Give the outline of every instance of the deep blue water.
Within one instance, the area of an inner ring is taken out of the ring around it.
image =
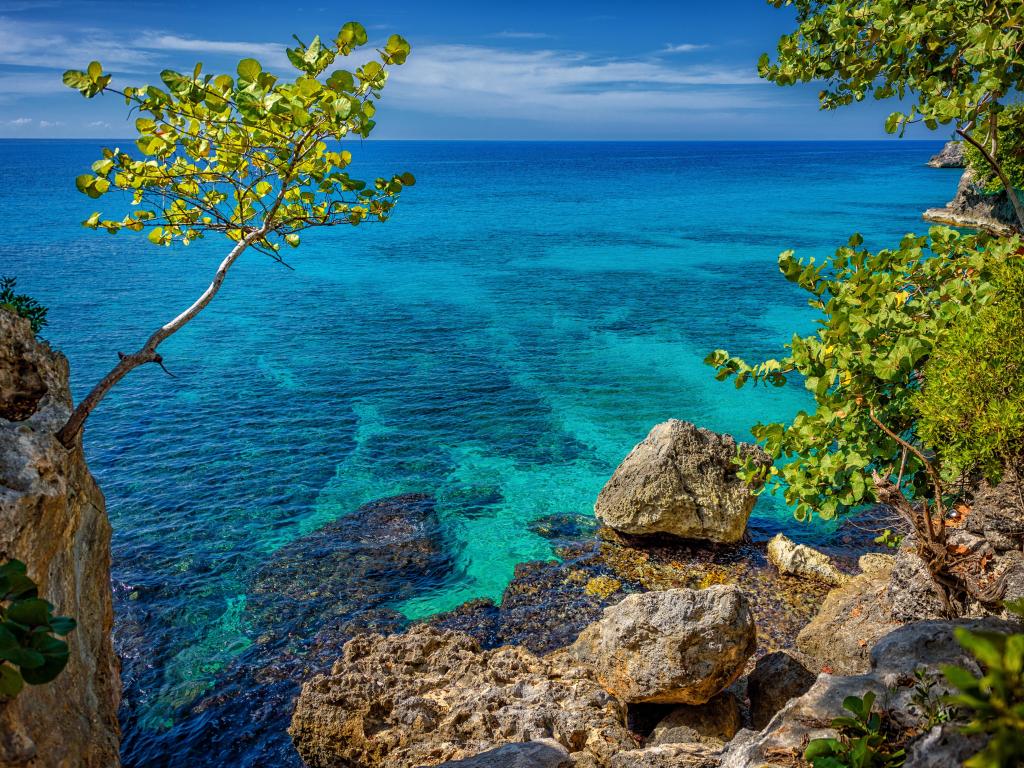
[[[811,327],[804,300],[776,271],[776,255],[786,248],[822,257],[860,230],[872,247],[894,244],[908,231],[924,231],[919,212],[950,198],[959,175],[923,166],[941,142],[867,143],[494,143],[372,142],[353,147],[356,175],[412,171],[418,180],[387,224],[307,233],[289,271],[254,253],[240,261],[210,309],[161,348],[174,379],[155,369],[135,372],[103,403],[88,425],[86,452],[108,500],[112,522],[119,647],[145,662],[126,665],[128,764],[177,764],[184,736],[172,728],[181,709],[218,684],[223,668],[255,641],[246,619],[246,595],[255,571],[276,549],[371,500],[408,491],[433,495],[455,566],[394,607],[411,618],[451,608],[472,597],[499,597],[517,562],[551,556],[549,543],[528,530],[529,521],[555,512],[586,512],[618,460],[656,423],[672,416],[745,437],[755,421],[789,416],[807,401],[801,387],[743,392],[716,382],[701,359],[716,346],[753,358],[777,354],[794,329]],[[162,250],[129,233],[111,236],[78,227],[95,204],[75,191],[73,180],[99,155],[97,142],[0,142],[4,184],[0,186],[0,270],[51,308],[46,336],[71,358],[75,391],[80,396],[116,359],[194,300],[227,247],[217,240]],[[757,532],[784,530],[811,540],[819,532],[796,524],[780,502],[765,497],[753,514]]]

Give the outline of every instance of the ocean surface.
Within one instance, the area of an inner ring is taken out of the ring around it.
[[[825,256],[858,230],[872,247],[895,245],[906,232],[926,230],[919,213],[951,198],[959,173],[923,166],[942,143],[892,141],[856,143],[570,143],[374,142],[352,145],[355,175],[411,171],[418,179],[387,224],[307,232],[288,270],[253,252],[239,261],[212,306],[161,348],[172,378],[155,368],[134,372],[100,405],[85,433],[87,457],[106,495],[113,528],[116,640],[125,660],[125,761],[128,766],[187,765],[264,764],[262,734],[239,736],[247,725],[189,707],[216,694],[227,671],[249,663],[252,645],[271,631],[248,615],[247,602],[256,572],[281,548],[377,499],[413,492],[433,497],[447,556],[445,567],[387,606],[410,620],[450,609],[473,597],[499,598],[519,562],[552,557],[550,542],[531,531],[530,522],[556,513],[591,513],[593,500],[617,463],[658,422],[674,416],[747,439],[753,422],[788,417],[809,402],[798,382],[782,389],[741,390],[716,382],[702,358],[718,346],[752,359],[779,354],[793,332],[814,327],[804,299],[776,270],[777,253],[793,247],[803,256]],[[4,141],[0,143],[0,271],[51,308],[44,336],[68,354],[78,398],[125,352],[190,303],[204,289],[227,246],[216,239],[164,250],[129,232],[110,237],[78,226],[97,205],[75,191],[74,180],[99,154],[98,141]],[[797,524],[780,500],[764,497],[751,520],[756,537],[783,530],[803,541],[822,536],[822,527]],[[103,211],[122,211],[113,197],[100,200]],[[392,594],[382,575],[380,596]]]

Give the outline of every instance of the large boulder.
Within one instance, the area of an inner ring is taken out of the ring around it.
[[[310,768],[412,768],[463,759],[512,743],[552,739],[571,753],[584,753],[597,766],[604,768],[614,753],[637,745],[625,726],[622,705],[600,687],[590,671],[573,664],[564,654],[543,659],[517,646],[485,651],[467,635],[420,625],[399,636],[361,635],[349,641],[329,674],[314,677],[303,686],[289,731],[297,750]]]
[[[737,679],[756,647],[755,624],[747,601],[741,590],[733,586],[718,585],[703,590],[679,589],[628,595],[622,602],[605,609],[602,618],[584,630],[569,651],[580,662],[594,669],[602,687],[627,702],[703,704]]]
[[[69,416],[71,405],[66,358],[35,339],[28,321],[0,308],[0,562],[13,558],[25,562],[43,597],[54,604],[56,614],[74,617],[79,625],[67,638],[70,654],[67,666],[55,680],[42,686],[27,686],[13,701],[0,702],[0,765],[39,768],[106,768],[119,765],[117,712],[120,696],[118,665],[110,639],[113,617],[110,578],[110,528],[103,496],[86,466],[80,443],[67,451],[54,436]]]
[[[773,716],[791,700],[807,692],[816,680],[816,674],[811,672],[793,655],[784,651],[778,651],[760,658],[747,680],[747,692],[750,703],[750,718],[755,729],[760,729],[766,726]]]
[[[780,532],[768,542],[767,549],[767,558],[782,574],[813,579],[836,586],[844,584],[849,581],[849,576],[841,572],[827,555],[806,545],[795,543]]]
[[[619,532],[636,535],[664,534],[723,543],[736,543],[743,537],[747,521],[756,501],[755,490],[737,478],[736,452],[764,467],[770,466],[770,457],[756,445],[738,444],[731,436],[715,433],[686,422],[673,419],[655,426],[644,440],[628,454],[599,494],[594,511],[602,522]]]
[[[963,168],[965,164],[963,145],[961,141],[948,141],[943,147],[941,151],[935,155],[927,162],[927,166],[934,168]]]

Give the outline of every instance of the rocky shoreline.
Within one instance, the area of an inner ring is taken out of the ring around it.
[[[922,215],[923,220],[942,225],[982,230],[998,236],[1008,236],[1016,233],[1017,220],[1008,196],[1003,192],[996,194],[985,194],[977,184],[975,171],[966,165],[961,141],[951,141],[946,144],[940,153],[931,158],[927,164],[929,167],[944,169],[950,168],[963,169],[955,195],[945,206],[927,209]]]

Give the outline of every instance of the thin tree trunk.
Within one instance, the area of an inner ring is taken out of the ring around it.
[[[981,152],[986,161],[991,166],[1002,182],[1008,198],[1014,210],[1017,221],[1017,231],[1024,231],[1024,209],[1013,185],[992,153],[980,142],[975,139],[965,130],[957,129],[957,133]]]
[[[262,230],[256,230],[240,240],[220,264],[211,283],[199,298],[178,316],[155,331],[137,352],[129,354],[119,354],[120,361],[89,393],[76,407],[66,423],[56,435],[61,444],[70,449],[75,443],[83,428],[85,421],[98,404],[123,377],[136,368],[144,364],[154,362],[162,365],[162,358],[157,351],[158,346],[166,339],[179,330],[207,306],[219,290],[226,276],[228,270],[249,245],[264,234]]]

